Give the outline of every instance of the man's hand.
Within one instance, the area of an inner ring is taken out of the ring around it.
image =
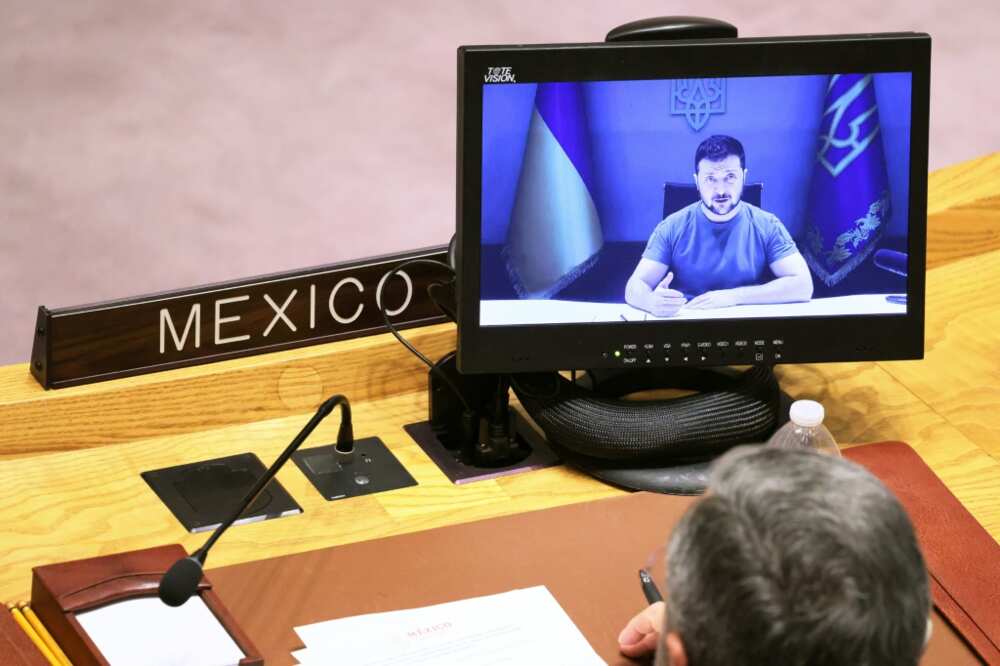
[[[670,289],[669,286],[673,279],[673,273],[669,271],[662,281],[650,293],[648,302],[649,306],[649,312],[655,316],[664,317],[669,317],[674,315],[687,302],[683,294],[679,291]]]
[[[626,656],[634,658],[654,653],[660,640],[660,632],[664,624],[665,608],[665,603],[661,601],[651,605],[633,617],[619,635],[618,640],[621,653]]]
[[[690,309],[709,309],[729,307],[741,304],[735,289],[723,289],[725,290],[708,291],[692,299],[686,306]]]

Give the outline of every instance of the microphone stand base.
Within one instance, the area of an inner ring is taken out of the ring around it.
[[[301,450],[292,455],[292,460],[322,496],[329,501],[377,493],[417,485],[416,481],[378,437],[355,440],[353,454],[349,458],[338,452],[334,444]]]

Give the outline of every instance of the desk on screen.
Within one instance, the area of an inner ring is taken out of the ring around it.
[[[480,305],[481,324],[485,326],[498,325],[554,324],[629,321],[653,321],[795,317],[813,317],[869,314],[906,314],[906,305],[889,302],[884,294],[864,294],[816,299],[799,303],[743,305],[726,308],[697,310],[683,308],[673,317],[657,317],[624,303],[600,303],[539,299],[482,301]]]

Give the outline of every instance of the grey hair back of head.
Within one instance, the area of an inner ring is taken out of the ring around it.
[[[910,521],[899,502],[878,479],[854,463],[812,452],[744,447],[724,455],[713,468],[708,495],[698,502],[674,530],[668,547],[667,630],[679,633],[692,666],[730,666],[765,664],[824,666],[894,666],[916,664],[923,649],[930,603],[926,567]]]

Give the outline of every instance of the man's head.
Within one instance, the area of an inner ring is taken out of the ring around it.
[[[667,554],[666,651],[661,644],[661,657],[668,659],[681,646],[689,666],[772,664],[827,666],[852,664],[870,666],[917,664],[924,647],[930,605],[926,569],[910,521],[896,498],[869,472],[848,461],[808,451],[743,448],[726,455],[714,466],[708,494],[691,508],[673,532]]]
[[[745,154],[742,144],[734,138],[726,135],[713,135],[704,140],[696,150],[694,178],[704,205],[716,215],[725,216],[732,212],[740,201],[746,175]]]

